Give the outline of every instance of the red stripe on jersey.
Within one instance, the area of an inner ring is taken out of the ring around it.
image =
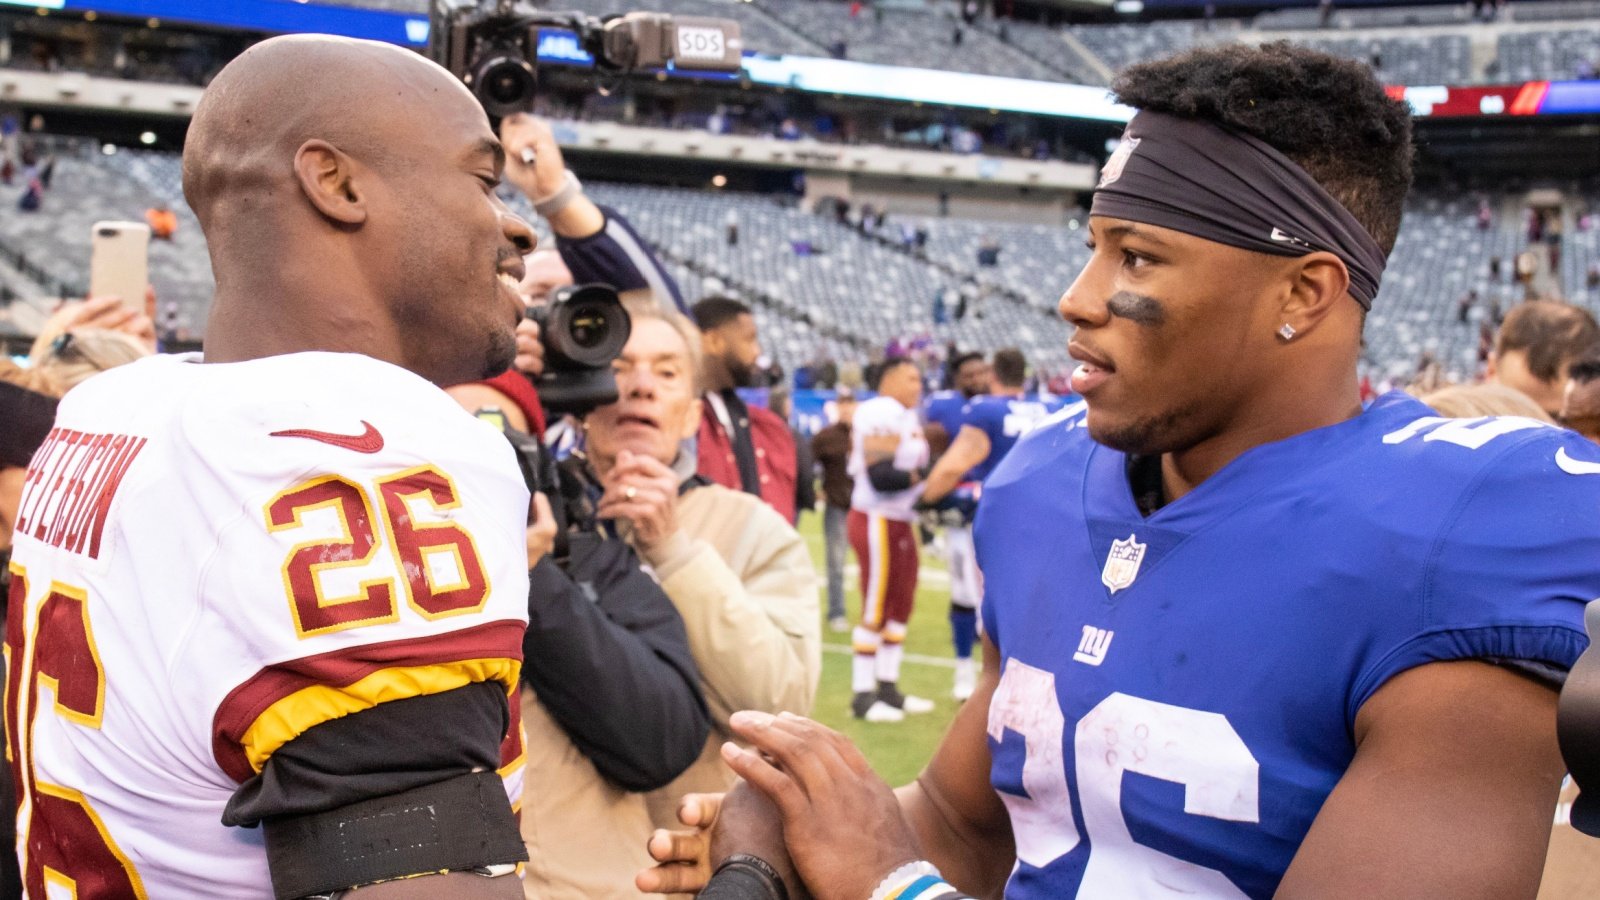
[[[525,624],[517,620],[499,620],[448,633],[348,647],[325,653],[269,665],[230,692],[218,707],[213,720],[213,755],[224,772],[240,784],[257,774],[241,744],[246,733],[264,712],[282,699],[311,686],[345,687],[383,669],[424,667],[469,660],[496,658],[521,660]],[[515,707],[517,698],[513,692],[510,703]]]

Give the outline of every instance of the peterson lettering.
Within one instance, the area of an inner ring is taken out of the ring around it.
[[[55,427],[35,454],[24,478],[24,491],[15,530],[58,548],[97,559],[104,527],[114,495],[135,458],[146,444],[145,438],[116,434],[96,434]]]

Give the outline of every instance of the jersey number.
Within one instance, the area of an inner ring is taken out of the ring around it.
[[[104,824],[79,791],[39,781],[33,770],[33,728],[41,703],[39,686],[48,687],[53,695],[53,713],[81,726],[98,729],[103,718],[106,682],[91,630],[86,592],[54,583],[32,622],[33,639],[26,642],[27,588],[24,570],[13,566],[4,649],[7,663],[6,750],[21,809],[28,815],[23,875],[25,892],[32,897],[47,897],[47,885],[65,891],[67,895],[122,900],[147,896],[137,871],[106,831]],[[31,665],[25,661],[26,647],[32,647]]]
[[[293,547],[281,572],[297,631],[301,638],[364,625],[394,622],[400,617],[394,580],[387,576],[359,582],[355,591],[342,596],[327,596],[322,585],[322,573],[340,569],[366,567],[381,551],[383,539],[367,492],[358,483],[338,475],[325,475],[279,493],[266,507],[266,527],[273,532],[305,528],[304,514],[319,510],[333,511],[340,524],[340,535],[334,539],[318,538]],[[460,524],[450,521],[423,523],[416,521],[414,504],[425,504],[435,513],[444,513],[462,506],[450,477],[433,466],[423,466],[380,478],[375,482],[383,528],[402,579],[407,604],[428,620],[482,610],[489,595],[489,583],[474,541]],[[437,580],[437,563],[445,561],[450,575]]]
[[[1224,716],[1152,701],[1114,692],[1076,723],[1073,733],[1074,765],[1084,823],[1091,849],[1077,895],[1083,897],[1138,897],[1189,894],[1217,898],[1246,897],[1222,873],[1170,856],[1133,840],[1121,810],[1123,774],[1130,771],[1184,785],[1184,813],[1238,822],[1259,822],[1259,764]],[[1075,848],[1082,838],[1074,822],[1063,754],[1067,730],[1052,674],[1010,659],[989,709],[988,734],[1003,743],[1007,730],[1021,736],[1025,748],[1022,783],[1026,796],[1000,793],[1013,822],[1018,861],[1041,869]]]

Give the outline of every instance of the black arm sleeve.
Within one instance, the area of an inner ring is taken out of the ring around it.
[[[905,490],[913,486],[911,473],[894,467],[893,460],[886,459],[870,465],[867,470],[867,474],[872,487],[879,492],[890,493]]]
[[[570,576],[546,558],[530,574],[530,623],[525,637],[523,676],[558,724],[604,776],[625,789],[641,792],[665,786],[697,760],[712,727],[681,617],[659,585],[642,570],[631,549],[620,540],[608,539],[571,563]]]
[[[259,774],[239,787],[226,806],[222,820],[224,825],[253,827],[265,819],[318,813],[366,800],[388,796],[481,770],[495,771],[499,764],[500,745],[510,724],[506,688],[500,681],[472,683],[443,693],[396,700],[316,725],[275,752]]]

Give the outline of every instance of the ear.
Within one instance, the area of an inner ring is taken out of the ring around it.
[[[302,191],[314,207],[324,216],[342,225],[359,225],[365,222],[367,211],[363,195],[356,185],[354,160],[325,140],[314,139],[306,142],[297,151],[294,161],[295,172]]]
[[[720,329],[710,329],[702,331],[701,337],[703,354],[707,357],[720,357],[725,350],[725,343]]]
[[[1332,253],[1318,251],[1296,259],[1289,273],[1290,283],[1280,311],[1282,323],[1293,327],[1297,335],[1308,335],[1333,312],[1354,301],[1348,295],[1350,283],[1349,272],[1344,262]]]

